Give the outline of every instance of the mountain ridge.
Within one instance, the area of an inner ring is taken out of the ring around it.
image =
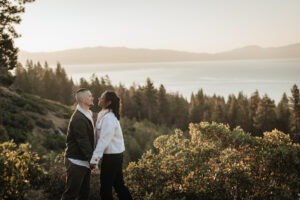
[[[125,63],[136,63],[159,62],[171,62],[194,61],[221,60],[251,59],[269,59],[292,58],[300,58],[300,43],[296,43],[283,46],[263,48],[257,45],[252,45],[212,54],[208,53],[198,53],[182,51],[163,49],[132,48],[122,47],[106,47],[102,46],[71,49],[49,52],[35,52],[19,51],[19,62],[24,63],[29,60],[44,62],[46,61],[50,64],[55,64],[59,62],[62,64],[102,64]]]

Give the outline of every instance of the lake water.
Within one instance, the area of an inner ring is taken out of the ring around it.
[[[185,62],[151,63],[117,64],[102,64],[70,65],[63,65],[69,75],[75,82],[79,82],[80,77],[90,78],[93,73],[100,77],[106,75],[108,75],[113,85],[123,84],[128,88],[134,83],[144,85],[148,76],[157,88],[162,83],[169,92],[178,92],[189,100],[192,92],[197,92],[201,87],[205,94],[211,95],[215,94],[223,96],[227,99],[229,94],[233,94],[237,95],[240,90],[249,97],[257,88],[261,96],[266,93],[278,103],[281,98],[283,93],[286,92],[288,96],[292,96],[290,90],[294,84],[300,85],[300,59],[279,59],[277,60],[251,60],[217,61]]]

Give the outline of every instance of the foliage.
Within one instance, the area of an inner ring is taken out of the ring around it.
[[[0,124],[0,142],[4,142],[8,140],[9,137],[8,136],[6,129],[2,126]]]
[[[292,114],[290,120],[291,121],[290,126],[292,132],[292,136],[295,141],[300,142],[300,95],[299,90],[297,85],[294,85],[291,90],[292,94],[292,96],[290,99],[291,104],[290,106],[292,111],[291,114]]]
[[[74,103],[73,92],[74,87],[72,79],[68,79],[66,72],[58,62],[55,72],[53,69],[49,68],[46,62],[43,69],[40,63],[34,64],[30,61],[27,61],[26,68],[23,68],[21,64],[18,65],[15,71],[16,77],[14,84],[14,86],[20,89],[25,92],[38,95],[42,97],[60,102],[67,105]]]
[[[66,137],[67,136],[53,133],[47,133],[43,138],[41,142],[42,142],[43,147],[49,151],[62,152],[65,148],[66,144],[65,146]]]
[[[29,2],[33,2],[35,0],[1,0],[0,5],[1,6],[0,13],[0,71],[0,84],[5,85],[10,85],[13,79],[12,74],[8,71],[14,68],[17,64],[17,57],[18,49],[15,47],[13,39],[20,36],[16,31],[13,24],[18,24],[21,22],[20,13],[24,13],[25,9],[24,4]]]
[[[63,192],[64,192],[66,180],[66,170],[64,162],[64,153],[57,154],[53,153],[46,155],[47,164],[46,169],[47,167],[48,172],[43,181],[43,188],[46,195],[48,199],[60,199]],[[90,200],[96,200],[100,198],[100,175],[99,170],[96,170],[92,171],[90,183],[91,184],[90,193]]]
[[[64,157],[63,153],[59,154],[51,153],[44,157],[44,159],[48,161],[44,163],[47,170],[47,175],[46,175],[44,180],[43,181],[43,187],[45,192],[48,199],[60,199],[65,187],[66,175],[66,169],[64,165]]]
[[[165,126],[160,126],[150,122],[146,120],[139,122],[135,120],[131,120],[125,117],[121,118],[121,124],[124,137],[125,145],[125,149],[123,166],[127,166],[129,162],[133,161],[137,161],[141,156],[142,154],[148,150],[153,149],[153,141],[159,136],[163,134],[170,134],[172,133],[171,129],[170,129]]]
[[[27,116],[23,114],[14,113],[4,112],[3,115],[3,123],[7,131],[9,138],[10,139],[14,139],[17,144],[26,142],[28,135],[33,130],[34,126],[33,120],[31,119]]]
[[[0,194],[1,198],[6,199],[19,199],[21,200],[26,199],[26,192],[30,186],[37,186],[39,182],[43,176],[43,172],[38,163],[39,157],[34,153],[30,152],[31,146],[28,144],[21,144],[18,146],[12,142],[7,142],[0,144],[0,183],[1,185],[0,190]]]
[[[38,126],[42,128],[47,128],[45,129],[53,128],[54,126],[53,122],[50,120],[45,119],[41,118],[39,119],[37,119],[36,124]]]
[[[189,137],[185,137],[181,131],[177,130],[174,134],[169,136],[165,135],[157,138],[154,143],[156,150],[146,152],[138,162],[131,162],[128,166],[125,172],[125,178],[126,182],[133,194],[135,199],[238,199],[297,199],[300,191],[300,146],[297,144],[293,144],[289,136],[277,130],[270,132],[265,132],[263,137],[254,137],[247,133],[238,127],[234,130],[230,130],[229,126],[221,124],[203,122],[199,124],[190,124],[190,133]]]
[[[276,128],[287,133],[291,133],[293,141],[298,141],[299,115],[299,91],[295,85],[292,90],[292,96],[289,101],[287,96],[283,95],[282,99],[278,105],[266,95],[260,97],[257,90],[249,98],[241,92],[236,96],[232,94],[228,96],[227,103],[223,96],[207,96],[201,88],[196,94],[192,94],[189,102],[183,97],[177,93],[167,93],[163,85],[158,88],[154,88],[154,83],[148,78],[143,86],[134,84],[127,89],[121,84],[117,86],[113,86],[108,76],[97,77],[94,73],[89,80],[81,78],[79,84],[73,84],[73,80],[68,78],[64,68],[58,63],[55,70],[49,68],[46,62],[43,68],[39,62],[35,64],[31,61],[27,61],[26,67],[19,65],[16,69],[16,73],[17,77],[14,86],[26,92],[31,93],[69,105],[74,104],[74,98],[71,93],[77,88],[82,87],[90,89],[94,97],[94,106],[90,109],[94,112],[98,112],[100,109],[98,105],[98,97],[106,90],[115,90],[122,100],[122,116],[139,121],[147,120],[156,124],[179,128],[182,130],[187,130],[189,122],[198,123],[202,121],[215,122],[228,124],[233,128],[240,126],[246,131],[256,136],[263,136],[263,132]],[[59,117],[69,118],[66,115],[57,113]]]

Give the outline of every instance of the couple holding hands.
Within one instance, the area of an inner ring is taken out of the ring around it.
[[[88,89],[82,88],[76,91],[77,108],[71,117],[68,128],[65,156],[65,165],[67,170],[66,187],[61,199],[66,200],[76,199],[85,200],[89,199],[90,179],[91,170],[97,168],[99,162],[102,158],[100,177],[100,194],[101,200],[113,200],[112,187],[114,187],[119,199],[126,200],[131,200],[132,198],[128,189],[124,184],[122,169],[123,155],[125,148],[122,130],[119,122],[120,116],[120,99],[115,92],[109,91],[105,91],[98,100],[98,105],[103,109],[99,112],[96,123],[93,122],[92,113],[89,109],[93,104],[94,99],[91,93]]]

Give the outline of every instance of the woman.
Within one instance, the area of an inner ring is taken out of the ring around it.
[[[120,116],[120,109],[121,105],[120,100],[117,96],[115,92],[105,91],[99,99],[98,105],[103,109],[98,113],[98,118],[96,124],[96,134],[95,132],[96,140],[96,147],[93,153],[92,158],[90,162],[92,168],[96,166],[101,158],[102,160],[100,176],[100,184],[101,182],[100,192],[101,200],[113,200],[112,191],[112,186],[114,187],[120,200],[125,200],[132,199],[131,195],[128,189],[124,184],[122,169],[123,155],[125,148],[123,136],[121,127],[119,122]]]

